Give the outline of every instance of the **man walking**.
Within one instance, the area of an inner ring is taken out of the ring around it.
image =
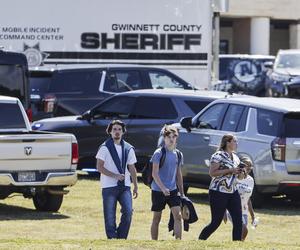
[[[163,130],[164,146],[156,150],[153,155],[151,161],[153,165],[152,173],[153,179],[151,186],[152,192],[152,203],[153,219],[151,229],[151,236],[153,240],[157,240],[158,236],[159,224],[161,219],[162,211],[167,203],[170,208],[174,218],[174,234],[176,239],[181,239],[182,231],[181,208],[180,209],[181,199],[178,195],[178,190],[183,198],[184,194],[181,167],[183,160],[182,153],[176,149],[176,143],[178,135],[178,130],[174,127],[170,125],[166,125]],[[161,158],[165,157],[162,165]]]
[[[125,124],[119,120],[113,120],[108,126],[106,131],[110,136],[100,147],[96,156],[97,160],[97,168],[101,175],[100,180],[102,188],[102,192],[104,216],[106,234],[108,239],[127,239],[131,223],[132,215],[132,196],[130,188],[131,184],[130,175],[134,186],[133,193],[133,198],[137,198],[138,194],[137,177],[135,166],[136,158],[133,146],[121,138],[126,131]],[[116,211],[117,201],[121,206],[121,213],[122,213],[119,226],[116,226]]]

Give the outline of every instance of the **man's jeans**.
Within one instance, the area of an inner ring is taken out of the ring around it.
[[[130,227],[132,216],[132,195],[129,187],[115,186],[117,187],[102,188],[103,205],[105,225],[106,234],[108,239],[126,239],[128,235]],[[122,213],[119,226],[116,228],[116,212],[117,200],[121,206],[121,213]]]

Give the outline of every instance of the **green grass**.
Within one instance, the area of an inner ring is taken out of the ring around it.
[[[150,240],[150,227],[152,216],[150,209],[150,189],[140,183],[139,198],[134,201],[134,216],[128,240],[106,240],[103,220],[102,201],[100,193],[99,181],[96,179],[80,178],[77,184],[70,189],[70,193],[64,197],[64,201],[59,213],[44,213],[35,211],[32,200],[16,197],[3,200],[0,204],[0,249],[132,249],[241,249],[300,249],[300,213],[299,206],[290,202],[274,199],[268,202],[265,208],[256,210],[256,214],[260,217],[260,223],[257,229],[253,230],[249,227],[249,234],[246,242],[231,242],[231,231],[232,227],[230,223],[224,224],[206,241],[197,241],[201,229],[210,221],[210,212],[208,203],[207,190],[197,189],[191,189],[189,196],[195,203],[196,208],[200,221],[190,225],[190,232],[183,232],[183,241],[175,241],[167,229],[169,210],[164,210],[162,221],[160,226],[159,241],[155,242]]]

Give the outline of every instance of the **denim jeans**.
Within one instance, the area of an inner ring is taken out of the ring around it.
[[[106,234],[108,239],[126,239],[128,235],[131,223],[132,215],[132,196],[131,192],[130,187],[114,186],[116,187],[102,188],[103,205],[105,226]],[[122,213],[119,226],[116,226],[116,212],[117,202],[119,202],[121,206],[121,213]]]

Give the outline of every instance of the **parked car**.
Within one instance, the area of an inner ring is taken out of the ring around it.
[[[23,53],[12,52],[10,51],[5,51],[0,48],[0,95],[16,97],[20,100],[25,109],[29,119],[32,120],[32,113],[30,107],[29,89],[28,70],[28,65],[26,57]]]
[[[300,132],[299,128],[300,124],[300,100],[284,98],[258,97],[250,97],[245,96],[214,101],[192,118],[190,117],[183,118],[180,123],[175,124],[180,130],[180,134],[178,144],[178,148],[184,153],[184,165],[183,169],[184,183],[186,189],[191,186],[208,188],[211,178],[209,175],[209,161],[211,156],[217,149],[223,135],[229,133],[234,134],[238,139],[238,154],[250,157],[254,164],[253,175],[255,182],[253,201],[254,205],[260,206],[266,196],[279,195],[287,195],[294,199],[300,199]]]
[[[164,69],[143,66],[131,65],[84,65],[75,64],[71,65],[47,65],[30,69],[30,79],[31,99],[34,117],[35,120],[47,117],[52,117],[68,115],[77,115],[89,109],[106,98],[116,93],[140,89],[161,89],[168,88],[193,89],[191,85],[172,73]]]
[[[107,137],[105,130],[110,121],[114,119],[122,119],[127,125],[127,133],[124,138],[134,145],[138,161],[137,167],[139,171],[149,162],[149,158],[157,147],[157,142],[158,134],[164,124],[169,124],[178,121],[184,116],[191,116],[197,113],[209,103],[216,99],[224,98],[228,93],[215,91],[169,90],[157,89],[155,90],[141,90],[133,91],[117,94],[107,99],[81,115],[52,118],[40,120],[33,123],[33,129],[72,133],[76,136],[79,146],[79,169],[84,168],[95,168],[95,155],[99,146]]]
[[[255,55],[239,54],[228,54],[224,55],[219,55],[219,78],[220,82],[213,87],[217,90],[227,91],[235,93],[241,92],[245,94],[257,96],[265,96],[265,84],[266,70],[264,66],[266,62],[271,63],[274,61],[275,57],[273,56]]]
[[[36,131],[32,131],[30,124],[20,100],[16,98],[0,96],[0,183],[1,187],[0,192],[0,199],[4,199],[13,193],[21,193],[26,198],[32,198],[36,210],[57,212],[62,204],[64,194],[69,192],[63,188],[74,185],[77,180],[76,169],[78,158],[78,146],[74,135],[59,133],[51,133]]]
[[[279,50],[275,60],[274,66],[273,64],[266,64],[271,70],[268,72],[265,84],[266,86],[266,92],[267,96],[273,96],[278,97],[282,96],[289,97],[300,97],[299,92],[299,84],[298,84],[300,76],[300,50],[291,49],[289,50]]]

